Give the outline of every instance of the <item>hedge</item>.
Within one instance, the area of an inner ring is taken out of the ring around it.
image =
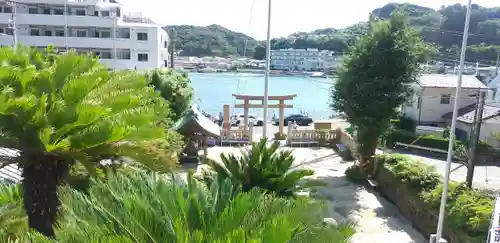
[[[412,144],[420,146],[438,149],[444,150],[448,150],[449,140],[444,138],[432,135],[424,135],[421,137],[405,130],[396,129],[389,132],[386,138],[386,146],[393,147],[397,141],[406,144]],[[454,147],[457,148],[457,145],[461,143],[457,140]]]
[[[493,211],[494,197],[485,191],[477,189],[470,189],[463,183],[451,181],[449,185],[446,218],[446,222],[451,229],[463,232],[472,237],[480,237],[484,238],[488,233],[491,216]],[[413,160],[403,155],[393,154],[395,155],[378,155],[377,159],[379,166],[383,166],[391,171],[394,175],[411,189],[415,191],[429,208],[437,213],[439,209],[443,184],[441,175],[436,172],[435,168],[424,164],[417,160]]]

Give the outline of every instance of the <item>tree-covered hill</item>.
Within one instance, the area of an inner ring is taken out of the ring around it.
[[[253,56],[255,48],[258,42],[253,38],[241,33],[235,32],[218,25],[201,26],[181,25],[164,26],[164,28],[169,34],[173,33],[175,48],[180,51],[180,55],[187,56],[228,56],[237,55],[241,56],[245,55],[249,56]],[[244,51],[246,45],[247,49],[247,52]]]
[[[440,52],[434,59],[452,62],[458,59],[466,13],[466,7],[459,4],[444,6],[438,10],[411,4],[402,4],[390,3],[369,13],[374,20],[387,18],[395,11],[404,12],[411,27],[419,31],[426,42],[433,43],[439,47]],[[176,46],[182,50],[181,55],[192,55],[196,56],[211,55],[225,56],[234,55],[242,55],[246,40],[248,42],[246,56],[262,59],[265,53],[264,42],[256,40],[243,34],[234,32],[220,26],[214,25],[205,27],[185,26],[167,26],[167,29],[174,29]],[[494,65],[497,58],[497,54],[500,50],[500,8],[485,8],[478,5],[473,5],[470,27],[468,46],[467,61],[476,62],[487,65]],[[343,29],[326,28],[316,30],[308,33],[302,32],[293,34],[289,36],[272,40],[272,49],[291,48],[313,48],[326,49],[342,53],[355,41],[357,37],[367,32],[367,23],[359,23]]]

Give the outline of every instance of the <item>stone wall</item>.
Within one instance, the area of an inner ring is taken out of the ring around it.
[[[349,134],[342,129],[341,128],[337,128],[336,133],[336,137],[339,143],[346,145],[349,149],[353,157],[357,158],[357,147],[355,139]]]
[[[379,184],[378,189],[381,194],[395,204],[400,210],[404,217],[412,222],[412,226],[421,232],[425,237],[429,237],[431,233],[435,233],[437,227],[438,215],[432,212],[419,197],[417,193],[412,191],[403,183],[398,180],[388,169],[382,167],[377,170],[377,173],[375,179]],[[449,243],[477,243],[477,239],[476,241],[461,232],[455,232],[445,226],[444,229],[443,236],[447,239]]]

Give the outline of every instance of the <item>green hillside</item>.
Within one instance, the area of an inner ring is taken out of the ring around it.
[[[164,27],[164,28],[169,34],[173,33],[175,48],[181,51],[180,54],[184,56],[242,56],[246,54],[248,56],[253,56],[256,47],[258,43],[255,39],[244,34],[235,32],[218,25],[210,25],[205,27],[186,25],[173,25]],[[243,52],[246,44],[247,53]]]
[[[411,4],[399,4],[391,3],[370,12],[373,19],[386,19],[395,11],[402,11],[407,15],[410,26],[419,31],[425,41],[435,44],[439,47],[440,53],[434,59],[453,62],[458,58],[465,19],[466,7],[459,4],[445,6],[438,10]],[[264,42],[256,40],[241,33],[234,32],[220,26],[212,25],[206,27],[182,26],[168,26],[167,28],[174,31],[176,47],[182,50],[181,55],[203,56],[208,55],[226,56],[235,55],[243,55],[245,43],[247,41],[247,49],[246,56],[262,59],[265,53]],[[500,8],[485,8],[478,5],[473,5],[468,46],[467,61],[475,62],[479,61],[483,64],[495,65],[497,54],[500,50]],[[272,49],[291,48],[316,48],[342,52],[360,36],[367,32],[367,23],[359,23],[344,29],[336,29],[332,28],[320,29],[307,33],[303,32],[293,34],[289,36],[272,40]]]

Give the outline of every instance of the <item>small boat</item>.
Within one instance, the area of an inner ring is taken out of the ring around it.
[[[309,77],[314,78],[327,78],[327,75],[325,73],[321,72],[313,72],[313,73],[309,75]]]
[[[198,69],[197,72],[202,73],[215,73],[217,70],[213,68],[200,68],[202,69]]]

